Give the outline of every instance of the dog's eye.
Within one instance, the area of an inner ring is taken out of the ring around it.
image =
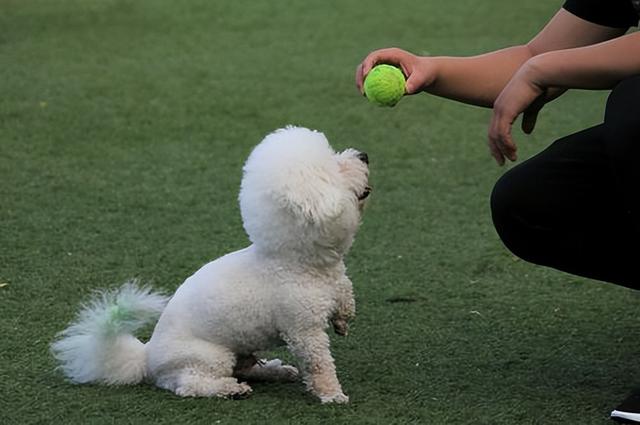
[[[370,187],[366,187],[362,194],[361,193],[358,197],[358,201],[359,199],[360,201],[365,199],[369,196],[371,192],[371,188]]]

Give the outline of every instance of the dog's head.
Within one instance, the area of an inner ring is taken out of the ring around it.
[[[287,256],[293,255],[309,262],[329,262],[341,258],[351,245],[359,224],[364,203],[371,190],[368,184],[368,158],[366,154],[353,149],[348,149],[340,153],[335,153],[322,133],[299,127],[288,127],[269,134],[252,152],[245,165],[240,194],[240,206],[245,229],[254,245],[264,253]]]

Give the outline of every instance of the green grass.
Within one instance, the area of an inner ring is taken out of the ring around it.
[[[423,95],[404,99],[395,109],[374,108],[359,96],[353,84],[354,67],[371,49],[395,45],[423,54],[469,55],[529,40],[562,2],[549,0],[514,4],[510,1],[306,1],[0,0],[0,284],[0,368],[0,423],[185,424],[339,424],[608,424],[608,412],[640,381],[638,301],[631,290],[586,280],[518,261],[503,248],[491,225],[487,201],[493,182],[505,171],[494,165],[485,147],[489,111]],[[352,402],[345,406],[321,406],[300,385],[255,384],[253,397],[240,401],[179,398],[146,385],[121,388],[70,385],[56,372],[47,347],[94,288],[113,287],[134,276],[170,292],[205,262],[247,244],[236,204],[242,164],[252,147],[269,131],[290,123],[323,130],[338,150],[352,145],[370,153],[374,192],[360,232],[347,261],[358,304],[358,315],[349,338],[331,338],[339,376]],[[531,156],[555,138],[600,121],[605,93],[568,93],[542,112],[536,132],[528,138],[516,132],[522,159]]]

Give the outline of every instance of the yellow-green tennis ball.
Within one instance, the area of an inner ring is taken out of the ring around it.
[[[405,79],[404,75],[400,69],[394,66],[385,64],[374,66],[367,75],[364,82],[364,92],[369,101],[380,106],[394,106],[402,97],[405,93]]]

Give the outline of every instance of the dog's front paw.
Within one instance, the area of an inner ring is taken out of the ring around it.
[[[344,336],[348,335],[348,331],[349,327],[347,321],[343,319],[332,319],[332,324],[334,331],[337,335]]]
[[[349,401],[349,397],[343,393],[341,392],[340,392],[330,396],[321,396],[319,397],[321,401],[323,404],[330,403],[336,403],[341,404],[348,403]]]

